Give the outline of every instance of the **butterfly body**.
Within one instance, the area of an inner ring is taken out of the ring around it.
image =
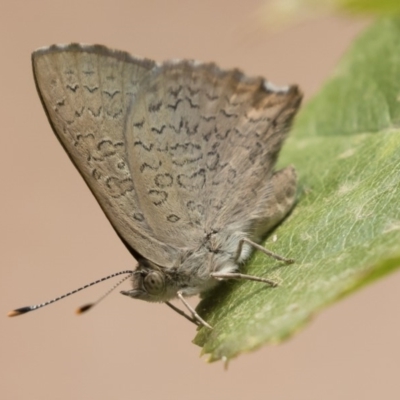
[[[133,276],[133,290],[123,293],[132,297],[144,299],[148,301],[163,302],[176,298],[178,290],[187,297],[199,294],[216,286],[218,282],[211,274],[216,272],[229,273],[238,271],[240,266],[237,259],[237,249],[239,245],[239,235],[236,238],[228,237],[228,241],[223,240],[226,236],[218,238],[218,234],[212,234],[212,238],[205,234],[204,242],[197,248],[183,252],[181,257],[176,260],[176,265],[169,268],[164,268],[154,264],[146,260],[139,260],[139,270],[142,272]],[[154,271],[157,271],[159,278],[165,281],[161,291],[157,291],[153,294],[147,290],[143,280]],[[249,248],[245,248],[244,253],[250,254]]]

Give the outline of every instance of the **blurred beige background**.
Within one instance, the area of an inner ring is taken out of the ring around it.
[[[268,36],[253,18],[260,4],[257,0],[238,1],[210,0],[197,1],[159,0],[50,0],[20,1],[2,0],[0,17],[1,69],[0,124],[1,222],[1,284],[0,399],[195,399],[389,399],[399,399],[400,339],[400,274],[394,274],[325,311],[293,339],[280,346],[266,347],[232,361],[226,373],[221,363],[209,364],[199,357],[200,349],[191,343],[196,329],[165,306],[134,301],[115,293],[86,316],[76,317],[73,312],[76,307],[96,298],[110,287],[111,283],[98,286],[47,308],[15,319],[6,318],[6,312],[13,308],[47,300],[112,272],[132,268],[133,261],[102,213],[96,202],[52,133],[34,87],[30,63],[30,52],[40,46],[74,41],[100,43],[159,60],[174,57],[215,61],[224,67],[239,67],[251,74],[262,74],[277,84],[298,83],[309,97],[317,91],[349,44],[366,23],[330,17],[293,27],[288,31]]]

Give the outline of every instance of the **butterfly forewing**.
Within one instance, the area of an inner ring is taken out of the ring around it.
[[[34,52],[32,58],[36,84],[53,129],[100,204],[112,224],[127,244],[144,257],[163,266],[171,266],[176,257],[176,251],[171,247],[158,241],[143,215],[126,158],[126,145],[124,133],[128,109],[143,78],[155,65],[153,61],[134,58],[123,52],[109,50],[102,46],[85,46],[76,44],[67,46],[54,46]]]

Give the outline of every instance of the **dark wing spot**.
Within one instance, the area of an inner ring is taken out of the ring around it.
[[[203,158],[202,150],[200,145],[192,143],[186,143],[182,144],[178,143],[170,147],[170,154],[172,159],[172,163],[178,166],[182,166],[186,164],[191,164],[196,162]]]
[[[101,140],[97,145],[97,149],[103,154],[100,154],[104,157],[112,156],[112,155],[116,154],[115,148],[113,143],[112,141],[108,139],[103,139],[105,140]]]
[[[167,105],[167,108],[170,108],[174,110],[175,111],[176,111],[178,106],[182,101],[182,99],[178,99],[175,104],[171,104]]]
[[[119,116],[123,114],[123,112],[122,108],[120,109],[116,112],[112,113],[114,112],[107,112],[107,115],[113,118],[114,119]]]
[[[186,205],[189,210],[192,211],[195,209],[195,202],[193,201],[188,201]]]
[[[186,99],[188,102],[191,108],[195,108],[195,109],[197,108],[198,110],[199,106],[198,104],[195,104],[191,101],[193,100],[188,97],[186,97]]]
[[[220,156],[218,152],[214,151],[213,152],[209,152],[207,155],[207,159],[206,164],[207,168],[212,171],[216,169],[219,163]]]
[[[84,87],[89,93],[93,93],[96,92],[99,88],[97,86],[93,87],[92,88],[86,85],[84,85]]]
[[[247,149],[249,149],[250,150],[249,159],[252,164],[254,164],[254,163],[258,157],[262,154],[263,150],[261,143],[257,142],[254,145]]]
[[[152,144],[154,143],[150,143],[147,147],[143,142],[139,140],[139,141],[134,142],[134,146],[140,146],[145,150],[149,152],[151,151],[154,145]]]
[[[165,153],[169,151],[169,146],[167,142],[166,144],[165,142],[164,147],[159,146],[156,150],[159,152]]]
[[[226,139],[231,131],[229,128],[222,136],[219,132],[216,134],[216,138],[219,140],[223,140]]]
[[[152,133],[153,132],[156,132],[158,134],[162,134],[163,131],[166,127],[166,125],[162,125],[162,127],[158,129],[154,127],[151,128]]]
[[[159,101],[159,102],[155,104],[151,104],[149,105],[148,110],[150,112],[155,112],[159,111],[162,105],[162,101]]]
[[[137,128],[142,128],[144,124],[145,120],[143,119],[142,121],[134,123],[133,126]]]
[[[230,169],[228,173],[228,179],[227,179],[230,184],[231,184],[235,181],[236,177],[237,174],[235,169],[231,168]]]
[[[208,142],[212,134],[212,130],[211,129],[208,133],[204,134],[203,135],[203,139]]]
[[[97,169],[93,169],[92,171],[92,175],[94,179],[98,180],[101,178],[101,174],[98,170],[97,172]]]
[[[93,115],[95,117],[99,117],[101,113],[102,107],[100,106],[97,111],[95,110],[90,109],[92,108],[88,108],[89,113]]]
[[[85,107],[82,107],[81,110],[76,110],[75,112],[75,116],[77,117],[81,117],[84,111]]]
[[[197,204],[193,201],[189,201],[186,205],[189,211],[193,212],[196,211],[201,215],[205,215],[204,214],[205,209],[204,208],[201,204]]]
[[[105,90],[104,89],[103,93],[110,97],[112,99],[118,94],[121,92],[118,90],[117,90],[113,92],[112,93]]]
[[[198,129],[199,125],[199,124],[194,125],[193,128],[190,128],[189,126],[189,122],[187,121],[185,121],[185,127],[187,135],[189,135],[189,136],[197,134]]]
[[[183,88],[181,84],[178,88],[174,89],[170,88],[169,91],[169,92],[173,97],[177,98],[177,97],[182,89]]]
[[[204,185],[206,181],[206,174],[205,169],[202,168],[196,172],[191,175],[182,174],[178,175],[177,180],[179,186],[185,189],[190,190],[199,189],[203,188]]]
[[[208,122],[212,120],[214,120],[217,118],[214,116],[208,116],[210,117],[201,116],[201,119],[206,120],[204,121]]]
[[[144,221],[145,218],[144,217],[142,213],[134,213],[133,216],[134,219],[140,222]]]
[[[157,170],[161,167],[162,163],[160,160],[158,163],[158,165],[151,165],[145,162],[140,167],[140,172],[142,172],[147,168],[151,170]]]
[[[168,173],[164,173],[166,174],[157,174],[154,180],[155,183],[157,187],[162,188],[171,187],[173,183],[173,176]]]
[[[87,138],[93,139],[95,138],[94,134],[90,133],[85,135],[80,134],[76,135],[78,136],[76,137],[78,141],[83,140],[89,139]]]
[[[181,118],[179,123],[179,127],[177,128],[171,124],[170,123],[169,128],[171,128],[174,132],[179,134],[180,132],[181,134],[181,131],[184,125],[184,121],[183,118]]]
[[[77,84],[73,85],[66,85],[66,88],[70,90],[75,93],[79,87],[79,85]]]
[[[133,183],[131,178],[121,179],[114,177],[110,177],[106,180],[106,184],[110,191],[110,195],[114,198],[118,198],[124,195],[128,192],[134,190]]]
[[[222,109],[220,111],[221,115],[222,114],[228,118],[229,118],[236,117],[234,118],[238,117],[238,115],[234,113],[228,113],[226,110]]]
[[[154,190],[150,190],[148,193],[151,201],[152,201],[154,205],[158,206],[162,204],[166,201],[168,197],[168,193],[164,191]]]
[[[95,139],[95,138],[94,134],[90,133],[89,133],[85,135],[79,134],[76,137],[76,142],[74,142],[74,146],[75,146],[82,145],[80,144],[87,145],[90,149],[93,145],[92,141]]]
[[[178,216],[174,214],[171,214],[167,216],[167,220],[170,222],[174,223],[180,220],[180,216],[179,218]]]

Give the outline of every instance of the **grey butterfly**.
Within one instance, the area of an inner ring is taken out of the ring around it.
[[[158,63],[98,45],[55,45],[35,51],[32,56],[36,85],[53,130],[98,201],[115,230],[139,263],[131,273],[132,290],[121,292],[133,298],[154,302],[164,302],[195,323],[210,327],[184,299],[208,290],[224,279],[249,279],[274,284],[269,280],[240,273],[240,267],[255,247],[282,261],[291,262],[257,245],[265,235],[286,216],[294,204],[296,192],[296,173],[292,166],[274,172],[276,160],[293,118],[300,105],[302,95],[296,86],[277,88],[263,79],[247,77],[237,69],[224,71],[214,64],[183,60]],[[179,297],[190,312],[189,316],[171,304],[170,300]]]

